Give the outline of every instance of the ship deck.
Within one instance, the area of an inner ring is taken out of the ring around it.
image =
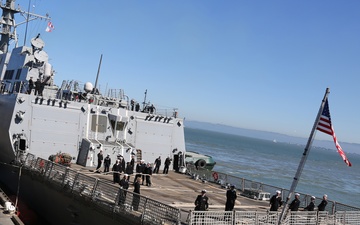
[[[241,223],[256,219],[256,224],[263,224],[264,218],[269,219],[275,224],[281,214],[268,212],[269,206],[269,201],[256,200],[238,195],[235,207],[235,211],[225,212],[226,190],[220,184],[193,179],[192,176],[171,171],[166,175],[161,173],[152,175],[152,187],[141,185],[141,197],[132,193],[134,185],[132,185],[135,175],[130,176],[130,187],[127,193],[119,189],[119,184],[114,184],[112,174],[96,173],[93,168],[72,164],[70,168],[39,158],[35,160],[30,160],[24,164],[26,166],[21,175],[22,186],[33,187],[29,189],[22,189],[22,195],[27,197],[28,201],[33,203],[35,208],[54,221],[54,225],[70,224],[91,224],[95,221],[101,221],[106,224],[193,224],[200,217],[215,224],[219,221],[223,221],[226,216],[236,223]],[[325,218],[335,222],[336,219],[354,221],[348,224],[357,224],[359,212],[351,207],[352,211],[338,210],[336,214],[325,211],[321,214],[314,212],[300,212],[292,213],[288,224],[296,224],[290,221],[295,221],[299,218],[311,218],[314,222]],[[206,189],[209,200],[209,211],[193,211],[195,199],[202,189]],[[18,178],[15,173],[10,173],[15,166],[11,166],[9,171],[11,183],[15,183]],[[193,174],[200,173],[205,180],[204,171],[189,169]],[[57,210],[53,210],[49,205],[56,201]],[[240,187],[245,189],[247,185],[242,184],[237,191],[241,194]],[[230,182],[235,180],[229,177]],[[45,201],[37,201],[41,198]]]
[[[151,179],[152,185],[149,187],[145,185],[141,185],[141,195],[180,209],[183,211],[189,211],[195,208],[194,202],[198,194],[204,189],[207,191],[207,195],[209,199],[209,210],[225,210],[226,193],[227,189],[223,188],[218,184],[210,182],[204,182],[200,180],[194,180],[191,176],[171,171],[167,174],[162,174],[162,170],[157,174],[153,174]],[[252,199],[239,195],[239,191],[237,191],[238,195],[235,205],[235,210],[244,211],[267,211],[269,208],[269,202]],[[105,180],[114,185],[119,186],[118,184],[113,184],[113,178],[112,174],[94,173],[92,168],[88,168],[77,165],[71,165],[72,169],[78,170],[85,174],[101,179]],[[130,184],[129,191],[133,191],[133,182],[135,175],[133,174],[130,178]]]

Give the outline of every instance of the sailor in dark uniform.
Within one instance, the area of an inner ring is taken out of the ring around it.
[[[130,164],[132,168],[133,171],[135,167],[135,157],[133,154],[130,161]]]
[[[98,159],[98,164],[96,170],[96,172],[101,172],[99,170],[102,165],[103,159],[103,153],[101,149],[100,151],[97,155]]]
[[[130,179],[130,175],[133,174],[133,167],[132,167],[130,162],[127,162],[126,165],[125,172],[128,176],[127,177],[128,182]]]
[[[315,205],[314,201],[315,203],[315,198],[313,195],[311,198],[311,201],[308,206],[307,206],[303,209],[309,211],[314,211]]]
[[[300,202],[299,197],[300,199],[300,195],[301,194],[297,193],[296,192],[294,200],[292,201],[289,207],[290,210],[293,211],[298,211],[299,205],[300,207]]]
[[[35,95],[41,94],[40,93],[41,83],[40,79],[36,79],[38,80],[35,82]]]
[[[231,185],[229,190],[227,190],[226,195],[227,198],[225,207],[225,211],[232,211],[234,209],[235,201],[237,197],[236,191],[235,189],[235,185]]]
[[[140,106],[139,103],[136,103],[135,107],[135,111],[138,112],[140,110]]]
[[[108,153],[104,160],[104,173],[109,172],[109,170],[111,163],[111,159],[109,154]]]
[[[155,161],[154,165],[155,163],[155,167],[153,173],[158,173],[159,171],[159,170],[161,163],[161,157],[159,156]]]
[[[208,209],[208,197],[206,195],[206,190],[202,190],[200,195],[198,195],[195,201],[195,211],[204,211]],[[204,216],[203,214],[199,214],[195,216],[194,221],[195,219],[195,224],[204,224]]]
[[[120,185],[120,189],[121,189],[119,193],[120,193],[119,200],[119,205],[122,204],[126,203],[125,202],[127,191],[129,187],[129,183],[127,177],[129,176],[126,174],[125,173],[122,179],[121,179],[119,183]]]
[[[132,204],[134,212],[135,211],[137,211],[139,206],[140,200],[140,184],[142,181],[141,177],[138,177],[134,183],[134,191]]]
[[[208,209],[208,197],[206,195],[206,190],[202,190],[200,195],[198,195],[195,201],[195,211],[204,211]]]
[[[145,168],[144,170],[144,174],[147,174],[145,175],[146,177],[146,186],[149,186],[150,187],[152,183],[151,182],[152,168],[150,163],[148,163]]]
[[[272,196],[270,200],[270,211],[277,211],[278,209],[282,204],[281,191],[277,190],[275,195]]]
[[[144,160],[141,160],[140,165],[140,173],[142,173],[142,185],[144,185],[144,181],[146,180],[145,170],[146,168],[146,164]]]
[[[28,94],[31,94],[32,90],[34,87],[34,83],[32,79],[32,78],[31,76],[28,82]]]
[[[135,105],[135,100],[133,99],[132,98],[130,102],[131,106],[131,111],[134,111]]]
[[[136,172],[135,177],[133,183],[135,183],[138,177],[141,177],[140,171],[140,167],[141,165],[139,161],[136,163],[136,167],[135,172]]]
[[[323,200],[322,201],[318,206],[318,211],[325,211],[326,206],[328,202],[327,201],[327,196],[325,193],[323,196]]]
[[[171,160],[170,157],[168,157],[165,159],[164,166],[163,174],[168,174],[169,166],[171,164]]]
[[[120,175],[121,165],[119,160],[116,160],[116,162],[113,166],[112,168],[113,174],[113,182],[115,183],[119,183],[120,179]]]

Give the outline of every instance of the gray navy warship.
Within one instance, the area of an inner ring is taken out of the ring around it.
[[[120,89],[113,89],[102,95],[97,85],[98,76],[94,85],[89,82],[82,83],[75,80],[63,81],[60,86],[54,84],[54,71],[44,50],[45,44],[39,35],[31,39],[31,46],[18,46],[15,19],[15,14],[26,14],[27,22],[36,17],[50,21],[50,17],[28,14],[15,6],[15,0],[8,0],[0,5],[2,10],[0,52],[0,182],[6,185],[12,192],[25,197],[27,201],[53,224],[183,224],[198,224],[200,219],[207,224],[278,224],[278,214],[268,213],[268,202],[238,196],[237,211],[227,212],[223,211],[225,191],[228,183],[236,184],[240,192],[251,189],[273,192],[275,187],[269,186],[209,170],[216,164],[211,157],[189,152],[185,150],[184,121],[175,109],[160,109],[145,101],[140,103],[130,98]],[[109,175],[92,172],[97,164],[97,154],[100,150],[109,155],[113,162],[120,156],[129,161],[133,158],[137,161],[144,160],[154,162],[160,155],[162,159],[170,157],[173,162],[169,175],[155,174],[153,187],[144,187],[140,196],[130,191],[119,189],[119,185],[113,184]],[[333,203],[325,214],[292,214],[291,218],[306,218],[305,222],[288,221],[283,224],[316,224],[320,221],[341,221],[335,224],[359,224],[359,208]],[[207,189],[212,201],[211,207],[213,211],[202,212],[192,211],[194,207],[193,199],[203,188]],[[55,156],[65,156],[71,167],[48,161]],[[192,176],[185,176],[173,171],[186,172]],[[305,195],[305,202],[311,198]]]
[[[3,11],[1,23],[2,28],[0,46],[0,79],[1,83],[0,94],[0,113],[2,118],[0,122],[0,161],[8,163],[13,160],[20,161],[29,153],[46,159],[55,154],[65,153],[71,156],[72,162],[85,166],[96,166],[97,162],[96,154],[102,149],[105,156],[109,154],[113,163],[120,154],[127,162],[133,156],[153,163],[159,155],[163,159],[170,157],[173,163],[173,168],[177,169],[185,165],[185,159],[184,120],[178,116],[177,110],[171,109],[158,109],[144,99],[141,104],[129,98],[122,89],[111,89],[103,96],[97,87],[98,76],[94,85],[89,82],[83,83],[73,80],[66,80],[59,86],[53,83],[55,73],[48,59],[48,55],[44,50],[45,42],[40,38],[40,34],[31,39],[31,46],[17,46],[15,14],[24,12],[14,7],[15,1],[9,1],[0,6]],[[191,157],[192,162],[204,168],[209,163],[213,167],[214,163],[211,157],[204,156],[195,160]],[[43,17],[31,14],[31,15],[50,21],[50,17]],[[10,52],[10,40],[16,43]]]
[[[33,156],[47,160],[55,156],[65,154],[72,164],[77,164],[87,168],[95,168],[97,164],[97,155],[101,149],[104,155],[109,155],[114,163],[120,156],[129,162],[133,157],[136,161],[145,160],[152,163],[160,156],[164,161],[167,157],[171,158],[171,170],[184,170],[186,162],[185,156],[184,119],[179,116],[177,109],[164,109],[158,108],[146,101],[146,91],[144,101],[139,103],[128,97],[122,89],[113,89],[107,90],[106,94],[102,94],[97,85],[99,71],[94,85],[89,82],[82,83],[75,80],[64,80],[59,86],[54,83],[55,72],[49,61],[49,57],[45,50],[45,45],[40,33],[32,38],[29,46],[19,46],[17,28],[21,24],[26,24],[38,18],[51,22],[51,17],[33,14],[22,10],[19,5],[15,5],[15,0],[7,0],[1,3],[2,14],[0,22],[1,26],[0,55],[0,164],[1,175],[0,181],[15,193],[20,185],[29,187],[21,193],[36,196],[35,189],[39,189],[31,179],[27,180],[24,173],[20,183],[21,166],[25,164],[26,160]],[[212,167],[216,164],[210,156],[191,158],[189,163],[193,163],[200,167]],[[17,24],[14,17],[19,14],[23,15],[26,21]],[[100,58],[99,69],[101,64]]]

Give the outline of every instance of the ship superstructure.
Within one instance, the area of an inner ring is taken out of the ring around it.
[[[1,23],[2,29],[0,64],[0,117],[0,160],[7,163],[16,160],[22,160],[29,153],[45,158],[58,153],[66,153],[72,156],[72,162],[85,166],[96,166],[97,162],[96,154],[102,149],[104,154],[109,154],[113,161],[120,155],[127,161],[134,157],[152,162],[159,156],[163,158],[172,157],[174,169],[184,165],[185,145],[183,119],[178,117],[178,111],[169,109],[155,109],[154,105],[148,103],[140,104],[126,96],[122,89],[113,89],[102,95],[98,89],[89,82],[83,83],[74,80],[62,82],[60,86],[54,84],[55,73],[51,65],[48,61],[49,57],[44,50],[45,42],[40,38],[40,34],[31,39],[31,46],[17,46],[17,40],[14,48],[10,51],[9,44],[16,36],[14,14],[22,12],[14,7],[15,0],[7,0],[5,5],[0,6],[3,11]]]

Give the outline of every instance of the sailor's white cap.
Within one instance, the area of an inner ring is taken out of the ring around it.
[[[323,197],[327,197],[326,193],[325,195],[324,193]]]
[[[125,178],[126,177],[130,176],[128,174],[124,174]]]
[[[311,196],[311,199],[315,199],[315,196]]]
[[[200,192],[204,193],[208,192],[204,189]]]
[[[280,194],[282,192],[280,190],[276,190],[276,193]]]
[[[296,193],[295,196],[300,196],[300,194],[298,193]]]

